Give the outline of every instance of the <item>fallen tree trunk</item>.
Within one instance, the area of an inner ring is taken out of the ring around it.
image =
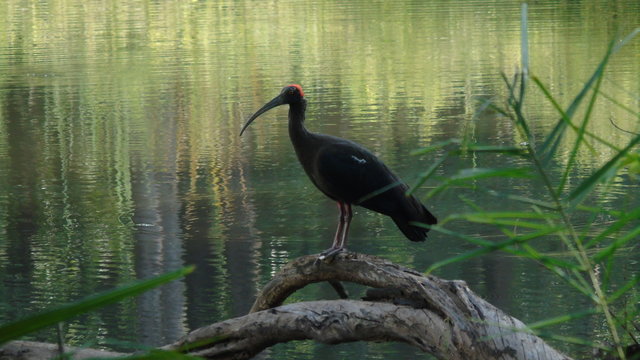
[[[474,294],[463,281],[449,281],[419,273],[374,256],[346,252],[336,255],[331,262],[317,260],[317,255],[304,256],[289,263],[266,285],[258,296],[249,314],[210,325],[193,331],[177,342],[161,349],[182,352],[213,359],[249,359],[267,347],[281,342],[308,339],[330,344],[357,341],[394,341],[405,342],[441,359],[571,359],[552,348],[541,339],[527,331],[523,323],[501,311]],[[372,287],[363,300],[334,300],[305,302],[282,305],[289,295],[308,284],[330,280],[335,287],[337,281],[357,283]]]
[[[78,360],[89,359],[96,359],[118,357],[126,356],[127,354],[94,349],[76,348],[64,348],[65,356],[60,356],[59,348],[58,344],[54,344],[30,341],[12,341],[0,348],[0,360],[38,360],[60,358],[66,359],[66,357]]]
[[[527,331],[523,323],[499,310],[476,295],[461,281],[446,281],[433,276],[427,276],[377,257],[349,252],[338,254],[331,263],[317,261],[317,255],[301,257],[286,265],[262,290],[248,315],[225,321],[195,330],[176,343],[164,349],[181,349],[200,356],[219,359],[245,359],[276,343],[294,340],[309,339],[331,344],[361,340],[370,341],[398,341],[410,344],[441,359],[570,359],[548,345],[543,340]],[[373,287],[364,301],[345,300],[319,301],[281,305],[289,295],[308,284],[328,280],[348,281]]]

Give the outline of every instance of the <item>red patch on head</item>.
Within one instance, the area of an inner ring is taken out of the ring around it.
[[[304,97],[304,93],[301,86],[297,84],[290,84],[289,86],[297,88],[300,93],[301,96]]]

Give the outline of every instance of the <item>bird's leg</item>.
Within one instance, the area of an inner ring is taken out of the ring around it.
[[[352,216],[351,205],[347,203],[338,202],[338,206],[340,213],[338,226],[331,248],[328,249],[322,252],[319,257],[319,260],[323,260],[336,254],[344,250],[344,246],[346,242],[346,237],[348,232],[349,226],[350,221]]]
[[[340,216],[342,224],[342,232],[340,236],[340,240],[337,247],[341,249],[344,249],[346,245],[348,233],[350,225],[350,222],[352,218],[352,211],[351,204],[347,203],[340,203],[340,208],[341,212]]]
[[[342,241],[342,235],[344,230],[345,224],[344,204],[342,202],[338,202],[337,204],[338,206],[339,212],[338,221],[339,219],[338,225],[333,241],[331,248],[328,250],[333,249],[340,248],[340,245]]]

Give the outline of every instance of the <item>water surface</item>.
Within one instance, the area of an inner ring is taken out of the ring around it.
[[[309,100],[307,125],[312,130],[349,138],[367,146],[410,184],[443,153],[410,157],[410,151],[455,137],[483,144],[512,145],[521,141],[511,120],[480,108],[487,99],[503,105],[508,95],[500,73],[512,76],[520,64],[520,4],[515,2],[395,1],[200,2],[184,1],[29,2],[6,0],[0,8],[0,143],[0,322],[5,322],[139,278],[143,278],[195,263],[197,271],[181,281],[65,323],[65,339],[72,344],[129,349],[134,345],[162,345],[199,326],[246,313],[260,287],[288,260],[325,249],[330,244],[337,221],[336,206],[313,187],[298,164],[286,133],[286,109],[273,110],[256,121],[242,138],[237,135],[245,119],[289,83],[301,83]],[[539,1],[529,5],[530,69],[566,107],[601,60],[610,41],[628,33],[640,23],[640,4],[633,0],[611,2]],[[534,262],[496,253],[440,269],[438,276],[466,280],[475,292],[527,323],[588,307],[587,300]],[[436,233],[425,244],[406,241],[388,218],[356,208],[349,245],[352,250],[381,256],[421,271],[436,261],[474,249],[474,245]],[[406,358],[426,355],[399,344],[346,344],[334,347],[305,342],[275,346],[264,358]],[[612,57],[601,91],[638,114],[640,86],[640,42],[636,40]],[[610,121],[627,130],[640,132],[637,117],[618,104],[600,98],[589,130],[622,147],[630,136],[613,128]],[[483,192],[462,189],[432,197],[426,204],[440,218],[468,209],[464,199],[485,205],[488,211],[508,206]],[[637,179],[622,175],[607,189],[600,203],[613,210],[637,205]],[[539,91],[531,91],[527,106],[534,132],[540,137],[551,129],[558,116]],[[521,165],[518,159],[489,155],[447,160],[436,172],[440,178],[464,168]],[[610,149],[596,145],[593,152],[579,153],[575,183],[612,157]],[[545,193],[541,185],[522,178],[482,184],[485,188],[510,191],[534,198]],[[601,318],[570,322],[552,330],[566,336],[601,337]],[[618,266],[621,279],[637,274],[639,254],[635,244]],[[451,224],[458,231],[500,241],[502,234],[487,226]],[[294,295],[294,300],[336,298],[329,286],[319,284]],[[536,245],[548,253],[566,251],[556,240]],[[422,197],[439,183],[437,179],[426,182],[417,193]],[[53,341],[53,329],[33,334],[34,339]],[[569,142],[560,151],[555,165],[567,162]]]

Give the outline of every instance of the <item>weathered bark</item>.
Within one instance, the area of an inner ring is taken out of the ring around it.
[[[461,281],[449,281],[416,272],[376,257],[348,252],[338,254],[331,263],[318,261],[317,255],[301,257],[286,265],[262,290],[248,315],[223,321],[193,331],[174,344],[168,345],[162,349],[179,351],[214,359],[248,359],[271,345],[294,340],[310,339],[329,344],[356,341],[394,341],[405,342],[442,359],[569,359],[526,330],[523,323],[499,310],[476,295]],[[323,281],[348,281],[372,287],[363,300],[335,300],[306,302],[282,305],[289,295],[308,284]]]
[[[59,356],[58,345],[53,344],[29,341],[13,341],[0,348],[0,360],[33,360],[52,359]],[[70,348],[65,348],[66,354],[69,354],[71,358],[79,360],[83,359],[98,358],[120,357],[128,354],[100,350],[92,349]]]
[[[214,324],[194,331],[166,349],[188,349],[192,354],[219,359],[245,359],[276,343],[294,340],[311,339],[330,344],[360,340],[373,341],[398,341],[410,344],[441,359],[570,359],[549,346],[541,339],[527,332],[523,323],[499,310],[476,295],[461,281],[448,281],[419,273],[373,256],[351,253],[340,253],[329,263],[317,261],[317,255],[301,257],[285,266],[262,290],[248,315]],[[308,284],[328,280],[353,282],[385,290],[374,292],[367,297],[376,301],[335,300],[281,305],[289,295]]]

